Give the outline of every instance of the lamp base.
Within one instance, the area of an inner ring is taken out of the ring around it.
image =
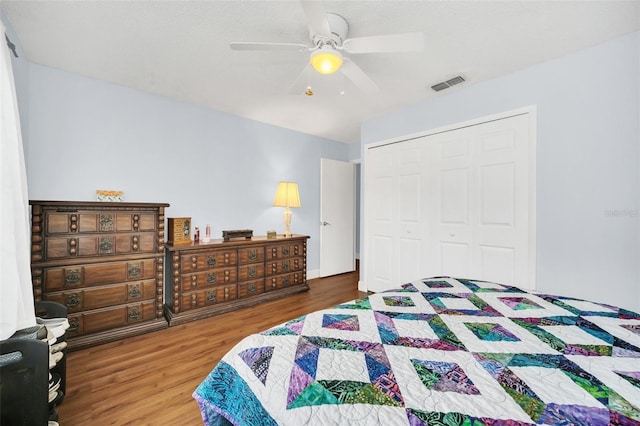
[[[283,218],[285,229],[284,233],[283,234],[284,237],[292,237],[293,235],[290,229],[291,219],[292,215],[291,211],[289,207],[285,207],[285,209],[283,213]]]

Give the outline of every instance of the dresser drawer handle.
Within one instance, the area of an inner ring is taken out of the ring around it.
[[[69,286],[77,284],[80,280],[80,271],[77,269],[72,269],[70,270],[66,270],[65,273],[65,285]]]
[[[248,268],[248,276],[254,278],[252,277],[256,277],[257,273],[257,268],[254,266],[252,266]]]
[[[217,297],[215,289],[207,292],[207,302],[212,303],[210,302],[215,302],[217,301]]]
[[[282,247],[282,255],[285,256],[289,256],[290,251],[289,247]]]
[[[207,259],[207,264],[209,267],[213,267],[216,265],[217,261],[215,257],[216,256],[208,256]]]
[[[211,273],[207,275],[207,284],[210,285],[216,284],[217,278],[215,273]]]
[[[140,263],[130,263],[132,264],[128,264],[128,276],[131,280],[131,278],[136,278],[140,277],[141,273],[141,268]]]
[[[129,285],[128,292],[128,296],[130,299],[135,298],[139,298],[141,295],[140,285],[141,284],[137,283],[135,284]]]
[[[81,300],[78,294],[70,294],[65,297],[65,306],[69,308],[74,308],[80,305]]]
[[[282,271],[285,272],[289,272],[290,270],[290,265],[289,261],[286,261],[282,262]]]
[[[282,285],[284,286],[288,286],[290,284],[290,280],[289,277],[286,277],[282,279]]]
[[[138,320],[141,316],[140,308],[136,306],[135,307],[131,307],[129,308],[128,317],[129,320]]]
[[[252,294],[256,292],[257,291],[257,287],[256,287],[255,283],[250,283],[248,286],[248,293]]]
[[[255,250],[250,250],[248,254],[248,259],[249,261],[253,261],[257,260],[258,256],[257,254],[257,250],[253,249]]]
[[[111,254],[113,249],[113,237],[109,236],[110,237],[100,237],[99,242],[99,246],[98,248],[99,254]]]
[[[80,322],[78,318],[70,318],[68,319],[69,325],[68,332],[73,332],[77,331],[80,327]]]
[[[114,230],[113,227],[113,215],[106,215],[102,214],[100,215],[99,216],[99,231],[102,232],[110,232]]]

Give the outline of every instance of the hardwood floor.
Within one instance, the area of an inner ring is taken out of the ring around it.
[[[228,350],[247,335],[259,332],[304,314],[355,299],[367,295],[357,291],[358,274],[355,272],[322,279],[309,280],[310,291],[233,312],[102,345],[67,353],[67,391],[64,402],[58,407],[59,421],[62,426],[81,425],[200,425],[202,421],[198,406],[191,394]]]

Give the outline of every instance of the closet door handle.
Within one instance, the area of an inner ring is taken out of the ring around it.
[[[325,221],[322,221],[321,224],[323,226],[327,226],[331,225],[331,224]]]

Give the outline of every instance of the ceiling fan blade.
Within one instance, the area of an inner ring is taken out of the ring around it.
[[[331,36],[331,32],[324,6],[322,1],[312,0],[300,0],[304,12],[308,20],[308,24],[312,34],[313,34],[328,38]]]
[[[380,90],[376,83],[358,66],[350,60],[346,59],[343,64],[341,68],[343,75],[353,82],[361,91],[368,95],[376,94]]]
[[[285,43],[253,42],[231,42],[229,47],[233,50],[268,50],[291,51],[305,51],[309,49],[307,45],[295,43]]]
[[[410,52],[424,50],[424,36],[422,32],[407,33],[384,35],[370,36],[354,38],[345,40],[343,44],[343,48],[346,52],[355,54],[362,53],[380,53],[403,52]]]

